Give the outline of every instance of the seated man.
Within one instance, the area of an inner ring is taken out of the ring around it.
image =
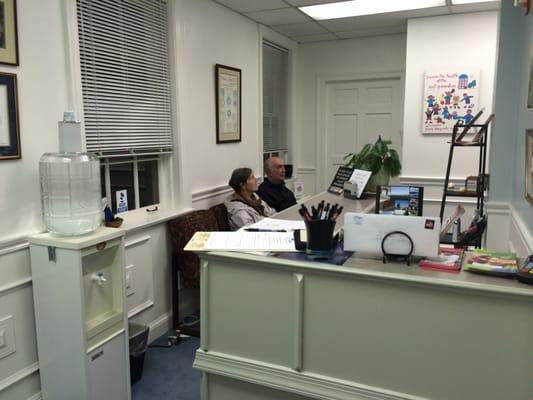
[[[260,185],[258,191],[259,196],[271,207],[279,212],[297,203],[292,191],[285,186],[285,166],[283,160],[278,157],[270,157],[265,161],[264,170],[266,176],[264,180]]]

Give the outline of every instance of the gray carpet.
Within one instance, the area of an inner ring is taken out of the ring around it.
[[[199,400],[200,396],[199,390],[200,386],[200,373],[192,368],[194,358],[194,354],[200,343],[198,338],[190,337],[186,337],[181,340],[179,345],[168,348],[149,347],[145,356],[142,378],[132,386],[132,400]],[[152,345],[166,345],[166,335],[157,339]]]

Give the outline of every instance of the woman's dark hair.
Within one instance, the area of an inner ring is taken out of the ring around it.
[[[236,192],[238,193],[246,182],[248,178],[252,175],[252,170],[249,168],[244,167],[246,168],[238,168],[233,171],[230,179],[228,183],[231,188]]]

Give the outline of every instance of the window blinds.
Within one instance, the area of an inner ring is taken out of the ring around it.
[[[263,152],[269,152],[287,149],[287,110],[288,88],[288,51],[276,45],[265,41],[263,44]]]
[[[87,151],[96,152],[102,156],[163,153],[172,151],[171,109],[168,58],[167,15],[167,0],[77,0],[77,9],[85,132]]]

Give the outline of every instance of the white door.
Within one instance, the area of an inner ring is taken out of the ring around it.
[[[400,79],[383,79],[381,80],[361,80],[327,84],[327,109],[325,147],[325,157],[327,165],[326,186],[331,182],[339,165],[346,164],[343,159],[346,154],[360,151],[365,143],[374,143],[380,134],[383,139],[392,141],[392,148],[396,149],[401,157],[402,152],[401,123],[401,102]]]

